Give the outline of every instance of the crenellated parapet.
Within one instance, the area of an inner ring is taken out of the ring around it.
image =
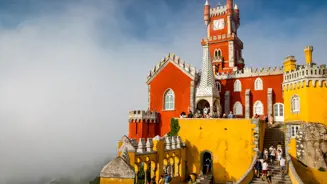
[[[159,122],[159,113],[157,112],[149,111],[139,110],[129,111],[129,122],[133,122],[137,123],[138,122],[142,122],[157,123]]]
[[[259,68],[253,68],[249,67],[251,68],[245,68],[242,70],[235,71],[228,73],[223,73],[225,72],[220,73],[216,73],[215,78],[219,80],[229,79],[242,78],[257,76],[277,75],[283,74],[283,67],[277,67]]]
[[[208,43],[211,43],[225,41],[229,41],[233,40],[237,42],[236,43],[241,46],[242,49],[243,47],[243,42],[239,39],[235,33],[231,33],[233,34],[224,34],[212,36],[210,36],[207,38],[202,38],[201,42],[203,46],[204,45]]]
[[[223,15],[227,13],[226,11],[227,9],[226,5],[219,5],[213,8],[210,8],[210,17],[213,17]]]
[[[295,70],[291,70],[286,72],[284,72],[283,87],[284,90],[290,90],[297,89],[305,87],[313,86],[314,87],[327,87],[327,70],[326,65],[320,65],[320,66],[313,64],[309,65],[305,64],[307,65],[297,65]]]
[[[196,74],[196,68],[190,65],[191,64],[186,64],[184,60],[180,59],[181,58],[177,56],[173,53],[170,53],[155,65],[154,67],[149,73],[147,77],[147,85],[161,70],[170,62],[174,64],[174,65],[181,69],[181,70],[192,78],[194,78]]]

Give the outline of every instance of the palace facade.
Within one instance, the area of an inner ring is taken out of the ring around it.
[[[205,160],[209,158],[212,162],[209,180],[215,183],[235,183],[246,184],[255,180],[253,169],[254,163],[265,148],[270,145],[271,141],[282,145],[287,163],[287,179],[293,183],[323,183],[327,181],[327,176],[324,171],[327,167],[327,70],[326,65],[318,65],[312,61],[313,46],[304,47],[305,62],[298,64],[294,56],[286,56],[281,67],[272,67],[256,69],[245,67],[245,61],[242,56],[243,43],[237,33],[240,23],[240,12],[238,6],[231,0],[226,0],[226,5],[211,6],[207,0],[204,6],[204,20],[207,37],[201,40],[203,56],[201,70],[196,69],[174,54],[169,54],[158,62],[148,74],[146,82],[148,89],[148,110],[134,110],[129,112],[129,127],[128,136],[123,136],[118,143],[118,156],[104,167],[100,174],[100,184],[129,183],[146,183],[153,179],[158,180],[162,174],[169,174],[173,177],[172,184],[182,183],[191,179],[198,182],[203,179],[204,167]],[[179,118],[182,112],[201,112],[204,107],[210,107],[210,114],[216,113],[220,114],[219,118]],[[272,115],[274,121],[280,127],[268,129],[262,118],[268,115]],[[223,113],[228,114],[231,110],[236,118],[220,118]],[[274,140],[269,133],[278,134],[278,139]],[[255,114],[259,114],[259,118],[250,118]]]

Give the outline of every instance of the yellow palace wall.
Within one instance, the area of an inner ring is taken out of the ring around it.
[[[315,85],[310,80],[307,87],[306,84],[299,83],[296,87],[292,86],[284,87],[284,97],[285,119],[286,123],[295,121],[314,122],[323,123],[321,124],[327,125],[327,94],[326,81],[322,81],[322,86],[321,88],[317,80]],[[291,108],[291,100],[294,95],[299,96],[300,100],[300,113],[292,113]]]
[[[252,128],[255,128],[255,124],[251,124],[251,119],[210,119],[206,120],[200,119],[179,119],[179,123],[180,129],[178,133],[182,140],[182,141],[186,143],[186,149],[187,167],[188,173],[200,173],[201,167],[201,153],[208,151],[213,155],[213,175],[215,182],[237,181],[239,179],[245,174],[252,162],[255,153],[253,150],[255,147]]]

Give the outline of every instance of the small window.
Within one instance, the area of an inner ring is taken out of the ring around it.
[[[216,86],[219,92],[221,92],[221,86],[220,82],[216,81]]]
[[[222,56],[221,51],[222,50],[218,50],[218,57],[221,57]]]
[[[297,135],[300,128],[300,125],[291,125],[291,138],[295,138]]]
[[[296,96],[293,96],[291,100],[291,104],[292,112],[294,113],[298,113],[300,110],[300,101],[299,97],[295,95]]]
[[[234,83],[234,92],[241,92],[242,88],[240,80],[236,80]]]
[[[170,90],[167,90],[164,96],[164,109],[167,110],[174,110],[174,106],[175,98],[173,90],[169,89]]]
[[[261,78],[257,78],[255,81],[255,90],[263,90],[263,82]]]
[[[264,114],[263,111],[264,113],[263,109],[263,105],[261,101],[257,101],[254,103],[253,110],[254,114],[263,115]]]
[[[233,107],[233,111],[234,115],[242,115],[243,113],[243,108],[241,103],[239,102],[235,102],[234,106]]]

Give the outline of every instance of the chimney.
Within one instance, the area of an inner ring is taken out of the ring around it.
[[[296,70],[296,60],[294,56],[289,56],[285,58],[284,61],[283,66],[284,64],[284,72],[289,72],[293,70]]]
[[[309,65],[312,64],[312,58],[313,46],[306,46],[304,49],[304,51],[306,63],[307,64]]]

